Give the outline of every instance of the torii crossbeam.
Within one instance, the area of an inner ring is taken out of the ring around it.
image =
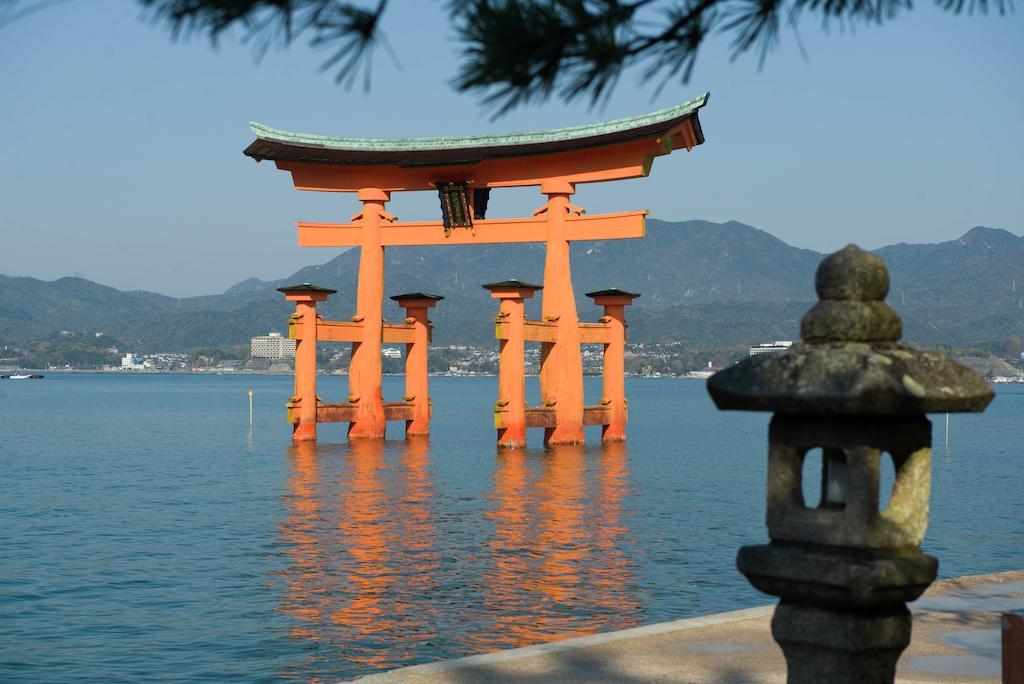
[[[438,138],[366,139],[298,134],[250,124],[257,138],[244,152],[258,161],[273,160],[278,168],[291,173],[295,188],[302,190],[356,193],[363,208],[345,224],[297,223],[299,246],[361,248],[356,311],[360,340],[354,341],[349,378],[350,397],[344,411],[335,412],[349,420],[348,438],[384,438],[387,418],[381,390],[381,342],[383,338],[384,248],[390,246],[542,242],[546,244],[542,310],[544,320],[554,325],[550,340],[542,342],[541,390],[543,403],[554,414],[545,430],[545,443],[557,444],[583,442],[584,412],[580,328],[571,281],[569,246],[572,240],[643,238],[645,210],[591,216],[569,203],[578,183],[613,181],[648,176],[654,159],[682,148],[689,150],[705,142],[697,115],[708,99],[707,93],[688,102],[646,115],[597,124],[508,135]],[[485,219],[486,204],[492,188],[538,186],[548,200],[529,218]],[[437,190],[442,200],[443,221],[400,222],[384,209],[393,192]],[[316,410],[297,410],[295,416],[316,416]],[[297,397],[298,403],[317,400],[314,395]],[[310,430],[295,430],[298,439]]]

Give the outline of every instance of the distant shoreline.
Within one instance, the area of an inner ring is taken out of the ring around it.
[[[291,377],[293,372],[265,371],[227,371],[139,370],[123,371],[119,370],[79,369],[12,368],[2,367],[0,372],[5,373],[76,374],[96,374],[126,376],[173,375],[188,376],[262,376]],[[704,380],[707,378],[698,378],[681,375],[646,375],[626,374],[626,378],[653,380],[667,379],[684,380]],[[454,374],[450,373],[430,373],[428,377],[478,378],[482,377],[497,378],[497,373]],[[318,373],[318,377],[347,377],[348,373]],[[383,377],[405,377],[405,373],[384,373]],[[539,374],[526,374],[525,377],[538,378]],[[583,377],[601,378],[597,373]]]

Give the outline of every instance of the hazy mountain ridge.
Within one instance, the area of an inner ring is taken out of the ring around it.
[[[28,277],[12,277],[0,275],[0,317],[6,317],[24,324],[34,323],[67,328],[93,327],[108,321],[112,323],[150,316],[154,313],[177,308],[179,300],[147,291],[123,291],[76,277],[65,277],[50,282]]]
[[[582,293],[614,286],[643,293],[630,312],[631,341],[678,341],[696,347],[728,346],[798,336],[799,319],[814,299],[813,273],[823,254],[793,247],[757,228],[732,221],[720,224],[705,221],[667,222],[649,219],[646,239],[574,243],[571,256],[580,319],[595,320],[601,313]],[[103,330],[140,349],[165,350],[246,343],[252,335],[284,329],[291,308],[274,289],[286,283],[311,282],[339,290],[323,308],[326,317],[345,319],[353,313],[359,250],[350,250],[279,280],[245,279],[220,294],[179,299],[145,291],[125,292],[75,277],[48,281],[0,276],[0,343],[25,341],[60,330]],[[1004,230],[976,226],[959,239],[936,244],[897,244],[876,250],[890,268],[892,286],[889,301],[904,318],[906,336],[917,343],[968,345],[1024,333],[1024,239]],[[436,342],[485,344],[492,341],[495,305],[480,284],[511,277],[538,282],[543,278],[544,245],[526,244],[392,248],[386,251],[387,295],[420,289],[447,297],[432,313]],[[399,321],[403,314],[388,301],[384,317]],[[539,299],[531,302],[530,315],[538,315]]]
[[[972,229],[959,239],[936,244],[899,244],[881,248],[875,252],[889,265],[891,279],[890,300],[896,305],[905,299],[908,303],[934,304],[959,302],[973,303],[981,293],[987,298],[994,297],[1010,304],[1024,295],[1024,239],[1004,230],[978,226]]]

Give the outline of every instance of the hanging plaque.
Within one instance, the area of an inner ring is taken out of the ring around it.
[[[438,191],[441,206],[443,223],[446,237],[450,236],[453,228],[472,228],[472,216],[468,196],[468,187],[465,181],[459,182],[440,182],[436,184]]]

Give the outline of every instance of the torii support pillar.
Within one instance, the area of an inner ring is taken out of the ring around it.
[[[603,395],[601,403],[608,411],[607,423],[602,426],[602,443],[625,441],[628,412],[624,386],[624,356],[626,336],[625,307],[631,304],[639,294],[616,289],[609,289],[585,294],[593,299],[596,304],[604,308],[604,315],[601,320],[608,328],[608,341],[604,344],[603,357]]]
[[[353,218],[361,230],[361,238],[356,313],[352,320],[362,325],[362,339],[358,342],[353,342],[349,375],[349,402],[355,406],[355,417],[349,424],[348,439],[385,439],[386,421],[382,392],[382,371],[381,350],[383,322],[384,268],[384,249],[381,236],[381,220],[393,221],[394,217],[384,211],[385,203],[390,200],[390,193],[376,188],[361,188],[357,197],[363,204],[362,211]]]
[[[428,347],[430,339],[430,323],[427,312],[445,297],[419,292],[392,296],[391,299],[406,310],[405,323],[413,327],[413,341],[406,343],[406,379],[404,401],[413,403],[413,418],[406,421],[406,437],[429,435],[430,429],[431,407],[428,382]]]
[[[514,280],[507,280],[482,286],[491,292],[492,297],[500,300],[500,309],[495,321],[500,344],[499,361],[499,385],[498,398],[494,408],[498,448],[524,448],[526,444],[526,413],[524,351],[525,335],[525,319],[524,300],[530,298],[543,287]]]
[[[289,420],[294,411],[298,411],[298,420],[293,423],[293,442],[317,441],[317,410],[318,400],[316,386],[316,355],[318,315],[316,309],[317,302],[325,301],[329,295],[334,294],[336,290],[318,287],[307,283],[303,284],[278,288],[285,296],[286,300],[296,302],[296,310],[292,317],[292,322],[301,326],[302,334],[296,345],[294,385],[294,393],[288,402]]]
[[[548,196],[548,203],[537,212],[547,214],[546,252],[542,309],[543,320],[556,323],[555,342],[542,342],[540,379],[542,404],[555,410],[555,427],[545,429],[544,444],[579,444],[584,442],[583,411],[584,400],[582,359],[579,348],[580,338],[579,322],[572,285],[570,266],[570,243],[567,237],[566,220],[570,212],[581,214],[581,210],[569,204],[569,198],[575,191],[575,184],[566,180],[547,180],[541,184],[541,192]]]

